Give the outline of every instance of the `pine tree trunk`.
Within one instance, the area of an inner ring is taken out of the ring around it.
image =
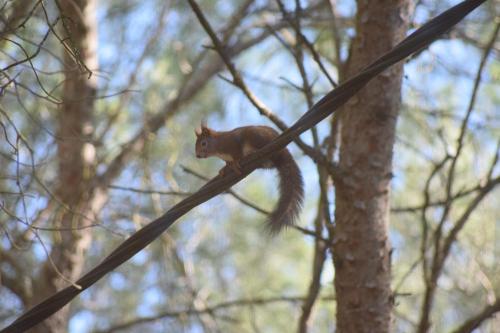
[[[94,101],[96,93],[96,77],[88,78],[88,74],[83,71],[68,52],[64,51],[65,77],[63,88],[63,102],[57,114],[57,138],[58,182],[55,192],[57,197],[69,210],[61,207],[52,227],[63,228],[73,228],[80,227],[93,223],[82,216],[93,217],[89,196],[90,192],[89,181],[94,174],[95,157],[94,148],[89,140],[92,136],[93,128]],[[37,286],[30,307],[68,285],[61,275],[74,282],[82,273],[86,251],[90,244],[92,236],[92,228],[53,232],[51,255],[53,262],[61,274],[56,271],[53,264],[47,259],[37,280]],[[96,0],[60,1],[61,13],[65,18],[70,38],[68,45],[79,51],[78,57],[88,68],[97,69],[96,45],[97,41]],[[45,321],[34,328],[32,332],[44,332],[61,333],[68,332],[69,306],[66,306]],[[67,33],[62,31],[62,36]]]
[[[396,123],[401,103],[401,84],[403,72],[402,65],[398,65],[381,74],[351,100],[341,111],[341,141],[339,165],[342,172],[342,179],[336,186],[336,223],[334,249],[335,279],[334,283],[337,297],[337,332],[347,333],[368,332],[389,332],[391,325],[392,297],[390,285],[391,281],[390,248],[388,236],[390,182],[392,175],[392,158]],[[357,0],[358,12],[356,20],[356,36],[352,42],[349,59],[344,73],[345,77],[351,77],[361,69],[403,39],[408,28],[410,5],[410,0],[387,0],[377,1]]]

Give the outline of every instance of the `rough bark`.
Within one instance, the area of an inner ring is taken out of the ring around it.
[[[402,65],[398,65],[385,72],[375,79],[347,104],[341,112],[341,122],[342,126],[339,165],[343,175],[341,180],[336,184],[336,224],[334,244],[335,284],[337,300],[337,332],[389,332],[391,324],[392,296],[390,286],[391,273],[390,260],[390,246],[388,236],[389,204],[389,196],[395,128],[400,106]],[[357,0],[356,36],[352,43],[348,62],[344,73],[347,77],[351,76],[403,39],[408,28],[410,5],[410,0],[389,0],[377,1]]]
[[[88,78],[88,74],[82,71],[68,52],[64,52],[65,78],[63,89],[63,102],[57,114],[57,136],[58,182],[55,193],[58,198],[68,209],[62,208],[54,223],[54,227],[65,228],[79,227],[92,223],[83,216],[92,217],[92,207],[89,203],[89,180],[94,174],[95,153],[90,140],[93,130],[94,99],[96,94],[96,82],[95,77]],[[84,265],[85,253],[89,246],[92,236],[92,228],[76,230],[68,230],[53,233],[52,247],[50,255],[52,259],[45,262],[38,278],[35,293],[30,305],[31,307],[57,291],[68,285],[68,280],[75,281],[81,274]],[[70,45],[79,51],[80,60],[93,70],[97,68],[96,45],[97,41],[96,0],[60,1],[62,15],[69,19],[65,20],[71,40]],[[34,332],[66,332],[69,318],[69,307],[67,306],[33,329]]]

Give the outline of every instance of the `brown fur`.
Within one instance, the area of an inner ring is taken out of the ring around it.
[[[203,125],[195,131],[197,138],[195,151],[198,158],[206,158],[212,156],[218,157],[226,161],[226,168],[231,167],[237,171],[239,168],[239,161],[245,156],[263,147],[277,137],[278,133],[272,128],[265,126],[248,126],[236,128],[230,131],[215,131]],[[301,209],[304,195],[302,175],[297,165],[288,149],[284,148],[274,154],[270,160],[262,165],[261,168],[277,168],[280,178],[280,183],[279,188],[280,194],[280,198],[274,210],[271,214],[267,224],[267,228],[271,234],[276,234],[283,230],[286,226],[294,225],[297,219]],[[223,174],[225,169],[222,169],[219,173]]]

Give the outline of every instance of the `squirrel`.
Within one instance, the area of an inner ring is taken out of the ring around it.
[[[206,158],[212,156],[218,157],[227,163],[219,172],[222,177],[229,167],[241,174],[239,162],[242,158],[263,147],[278,136],[278,132],[269,126],[249,126],[239,127],[229,131],[216,131],[203,124],[194,130],[197,138],[195,149],[197,158]],[[302,206],[304,194],[304,186],[301,171],[287,148],[275,152],[270,159],[262,164],[259,168],[277,168],[280,179],[279,187],[280,197],[276,206],[268,219],[266,227],[271,235],[277,234],[287,227],[295,224]]]

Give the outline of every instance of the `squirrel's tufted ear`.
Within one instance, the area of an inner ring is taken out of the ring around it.
[[[207,123],[205,119],[204,118],[201,122],[200,129],[201,127],[201,132],[204,136],[205,135],[209,136],[211,134],[211,130],[207,127]]]
[[[202,128],[201,127],[197,127],[195,130],[195,133],[197,137],[201,136],[202,132]]]

